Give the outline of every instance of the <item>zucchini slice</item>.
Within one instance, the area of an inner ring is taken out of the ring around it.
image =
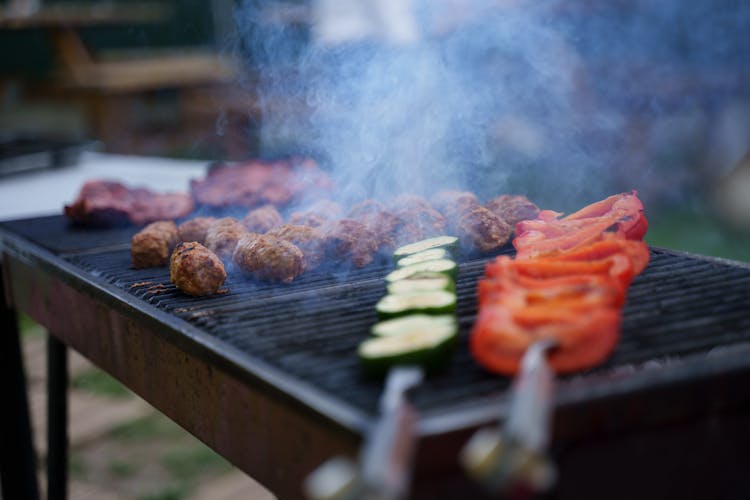
[[[393,256],[396,261],[406,256],[427,250],[437,248],[445,248],[453,254],[455,255],[458,251],[459,247],[458,242],[458,238],[454,236],[440,236],[426,239],[399,247],[394,252]]]
[[[443,329],[421,330],[396,335],[376,337],[363,341],[358,347],[358,355],[364,371],[373,375],[382,375],[393,365],[416,364],[421,366],[428,372],[438,369],[444,366],[450,358],[457,336],[456,332]]]
[[[455,293],[442,290],[436,291],[422,292],[399,294],[389,294],[384,296],[376,305],[376,311],[381,318],[386,319],[413,313],[436,314],[451,314],[455,312],[456,306],[456,297]]]
[[[371,333],[375,336],[383,336],[383,337],[414,333],[420,331],[441,331],[457,333],[458,325],[455,316],[449,315],[410,314],[392,319],[382,321],[374,325],[371,329]]]
[[[385,278],[388,283],[390,283],[404,279],[408,279],[417,277],[425,273],[439,273],[447,275],[455,279],[458,271],[458,267],[456,263],[449,259],[436,259],[422,262],[399,268],[389,273]]]
[[[445,259],[451,259],[452,257],[449,251],[444,248],[435,248],[415,253],[402,258],[397,261],[397,267],[405,267],[414,264],[432,260]]]
[[[394,294],[409,293],[438,290],[455,291],[455,283],[453,279],[445,274],[435,273],[424,273],[412,278],[398,280],[388,284],[387,289],[388,293]]]

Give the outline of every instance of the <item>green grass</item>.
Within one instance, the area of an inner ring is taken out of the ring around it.
[[[73,377],[71,384],[73,388],[89,392],[97,395],[114,398],[127,398],[133,396],[125,387],[112,377],[106,373],[98,369],[93,369],[81,373]]]
[[[178,447],[167,451],[162,458],[162,463],[174,479],[189,482],[201,474],[219,474],[227,472],[231,469],[231,465],[222,457],[200,442],[196,444],[184,447]]]
[[[186,497],[187,492],[184,487],[184,485],[174,484],[170,485],[167,485],[155,491],[138,496],[138,500],[180,500]]]
[[[750,234],[734,232],[724,227],[708,213],[700,209],[682,208],[683,209],[661,210],[649,216],[649,228],[646,238],[647,244],[701,254],[743,261],[750,261]]]
[[[27,315],[23,313],[19,313],[18,318],[18,328],[24,338],[40,338],[46,336],[46,329],[37,323]]]
[[[115,458],[108,463],[108,469],[111,474],[116,477],[121,478],[128,478],[133,476],[140,470],[139,464],[133,462]]]
[[[89,471],[88,466],[83,456],[75,452],[70,453],[68,463],[68,470],[71,477],[78,480],[85,480],[88,476]]]
[[[155,413],[119,425],[110,430],[110,436],[115,439],[122,441],[140,441],[158,439],[169,440],[178,438],[184,435],[185,431],[176,424],[161,414]]]

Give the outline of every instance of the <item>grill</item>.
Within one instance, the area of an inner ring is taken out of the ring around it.
[[[58,277],[69,286],[86,292],[133,320],[168,332],[168,340],[192,353],[213,369],[224,370],[246,383],[270,385],[283,406],[353,437],[355,441],[374,422],[383,381],[362,377],[354,351],[376,320],[374,305],[385,292],[384,277],[390,266],[383,261],[362,269],[332,270],[305,275],[290,285],[268,285],[230,273],[226,294],[203,298],[189,298],[171,286],[166,268],[136,270],[130,268],[129,238],[134,228],[99,230],[70,228],[63,216],[2,223],[6,253]],[[624,311],[621,339],[613,356],[604,365],[558,380],[555,449],[565,457],[571,444],[717,412],[735,411],[750,400],[750,265],[652,247],[650,265],[631,285]],[[457,283],[460,342],[448,369],[429,377],[413,394],[413,401],[421,416],[419,430],[424,442],[418,458],[417,480],[435,472],[433,451],[437,445],[448,463],[455,462],[455,452],[473,427],[504,416],[509,380],[485,373],[471,360],[466,341],[476,314],[475,286],[489,258],[469,258],[460,263]],[[201,429],[190,429],[205,439]]]

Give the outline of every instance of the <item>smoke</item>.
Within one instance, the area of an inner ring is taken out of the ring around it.
[[[245,0],[237,11],[240,40],[263,112],[261,135],[262,154],[296,151],[322,159],[340,186],[341,202],[350,203],[368,197],[384,199],[404,191],[427,195],[444,188],[473,190],[483,199],[511,191],[545,199],[546,206],[563,202],[573,207],[620,189],[636,188],[646,193],[660,173],[648,155],[650,130],[639,130],[637,118],[654,123],[671,109],[691,102],[690,123],[705,123],[694,118],[695,104],[706,96],[682,92],[681,79],[721,60],[733,68],[740,64],[736,51],[748,49],[743,33],[748,26],[750,8],[739,9],[741,2],[613,2],[605,5],[589,2],[534,2],[475,0],[411,1],[418,41],[398,44],[375,35],[334,44],[322,42],[305,23],[273,22],[265,2]],[[685,141],[702,132],[693,128],[685,132]]]

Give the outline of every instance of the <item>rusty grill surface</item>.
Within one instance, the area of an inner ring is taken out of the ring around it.
[[[269,365],[290,376],[300,392],[312,387],[330,398],[367,415],[374,416],[383,382],[362,377],[356,356],[356,348],[376,319],[374,305],[385,292],[384,276],[391,268],[385,261],[360,270],[332,270],[306,275],[289,286],[264,284],[230,272],[226,294],[204,298],[187,297],[170,284],[167,268],[130,269],[129,237],[135,229],[85,230],[69,228],[62,217],[50,217],[15,223],[3,223],[4,227],[58,253],[83,278],[105,282],[126,294],[128,298],[148,304],[168,314],[172,321],[183,320],[242,354],[240,365],[251,373],[259,362]],[[750,265],[653,248],[649,267],[632,283],[624,311],[621,339],[611,359],[596,369],[562,379],[560,385],[585,383],[605,394],[607,379],[651,367],[708,357],[719,348],[750,344]],[[502,396],[510,380],[486,373],[472,361],[466,342],[476,314],[475,285],[490,257],[461,261],[457,283],[460,341],[450,365],[445,371],[431,376],[414,393],[415,404],[422,414],[443,414]]]

